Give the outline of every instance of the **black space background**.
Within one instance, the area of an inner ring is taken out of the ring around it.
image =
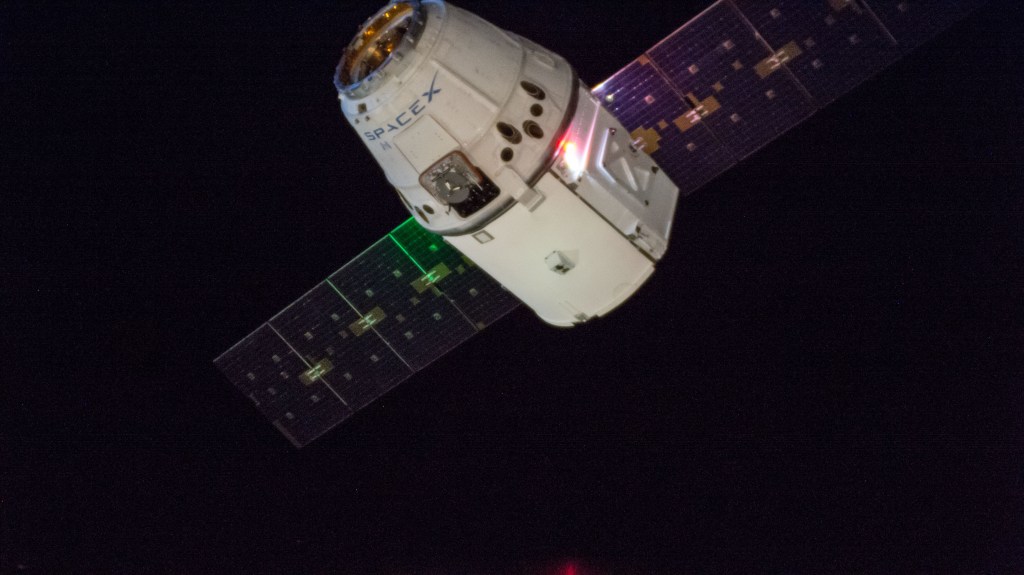
[[[522,308],[311,446],[296,452],[215,369],[210,360],[407,217],[376,165],[340,116],[330,77],[342,47],[379,1],[350,2],[104,3],[0,2],[0,559],[1,573],[496,573],[865,572],[1024,572],[1024,256],[1024,201],[1021,190],[1022,44],[1011,3],[993,3],[687,199],[680,206],[670,253],[643,292],[610,317],[573,330],[552,330]],[[586,82],[596,84],[700,10],[706,2],[591,3],[526,0],[461,4],[570,58]]]

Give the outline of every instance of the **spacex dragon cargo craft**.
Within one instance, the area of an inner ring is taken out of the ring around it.
[[[569,327],[606,314],[637,293],[666,252],[677,202],[976,8],[984,0],[720,0],[598,86],[588,89],[563,57],[441,0],[392,2],[366,21],[345,50],[334,76],[343,115],[363,141],[412,217],[216,359],[215,364],[296,447],[309,443],[524,302],[546,323]]]
[[[437,0],[391,4],[369,19],[346,50],[335,77],[344,116],[360,136],[419,225],[443,237],[551,325],[568,326],[605,314],[633,295],[654,270],[654,263],[665,254],[679,190],[625,129],[600,103],[564,58],[461,9]]]

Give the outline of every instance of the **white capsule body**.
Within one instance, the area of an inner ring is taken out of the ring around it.
[[[363,140],[410,211],[424,228],[439,233],[549,323],[566,327],[606,313],[630,297],[654,270],[653,263],[665,253],[678,190],[646,154],[634,149],[626,131],[589,93],[563,58],[452,5],[437,1],[395,3],[368,21],[339,66],[338,86],[344,115]],[[398,43],[388,36],[390,55],[380,64],[379,46],[356,45],[362,38],[395,23],[392,14],[403,14],[404,35]]]

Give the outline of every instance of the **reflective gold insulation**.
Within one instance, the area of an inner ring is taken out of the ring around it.
[[[347,85],[354,85],[369,76],[383,65],[400,44],[408,31],[415,12],[413,5],[402,2],[390,5],[368,21],[346,49],[341,72],[341,81]]]

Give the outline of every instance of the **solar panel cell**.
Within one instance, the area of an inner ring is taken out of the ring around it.
[[[688,115],[694,114],[693,107],[672,88],[665,77],[645,56],[630,64],[611,78],[594,89],[593,93],[601,100],[603,104],[635,137],[644,137],[645,149],[679,188],[681,194],[687,195],[735,164],[735,157],[703,123],[686,122]]]
[[[267,323],[216,359],[215,363],[236,387],[297,447],[306,445],[351,415],[354,411],[346,406],[323,379],[302,378],[311,369]]]
[[[450,271],[435,284],[454,305],[479,329],[486,327],[517,307],[521,302],[467,258],[440,237],[426,230],[413,219],[409,219],[390,234],[422,269],[431,270],[443,265]]]
[[[773,0],[720,0],[593,90],[608,110],[646,143],[645,148],[686,195],[737,161],[754,152],[927,39],[981,5],[986,0],[951,0],[947,2],[925,2],[921,0]]]
[[[438,236],[427,232],[411,218],[214,361],[217,366],[256,405],[295,446],[303,446],[398,385],[416,371],[423,368],[517,306],[520,302]]]
[[[420,269],[393,238],[387,236],[327,279],[363,319],[362,326],[379,334],[414,371],[425,367],[477,332],[474,326],[434,285],[445,274],[442,270]]]
[[[371,329],[357,337],[350,327],[362,318],[326,283],[322,283],[270,320],[270,325],[301,355],[313,372],[332,388],[351,409],[358,410],[394,387],[413,373],[397,354]]]
[[[808,2],[804,0],[731,0],[757,31],[783,63],[809,92],[818,106],[822,107],[853,88],[897,58],[900,53],[895,43],[870,10],[856,0],[839,0],[831,2]]]
[[[915,48],[986,2],[980,0],[864,0],[865,4],[873,11],[894,39],[898,42],[903,53]]]
[[[728,2],[720,1],[650,50],[647,54],[667,76],[678,92],[688,99],[697,114],[682,122],[703,122],[739,159],[749,155],[810,115],[815,110],[808,94],[784,66],[767,64],[776,55],[754,32],[739,13]]]

